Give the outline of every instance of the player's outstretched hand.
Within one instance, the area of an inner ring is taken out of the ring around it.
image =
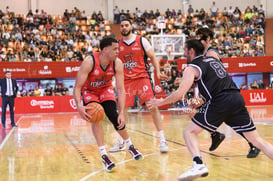
[[[147,108],[150,110],[154,108],[159,106],[159,105],[162,100],[160,99],[153,99],[149,100],[146,104]]]
[[[187,102],[190,108],[195,109],[199,107],[204,104],[204,100],[201,98],[192,98],[187,101]]]
[[[169,81],[170,79],[165,73],[161,72],[156,76],[159,78],[159,79]]]
[[[182,78],[181,77],[177,77],[174,82],[175,87],[176,86],[180,86],[179,85],[181,82]]]

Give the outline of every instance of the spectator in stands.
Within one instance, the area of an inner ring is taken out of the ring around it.
[[[259,86],[256,80],[255,79],[251,85],[250,84],[251,89],[259,89]]]
[[[188,11],[187,9],[188,14],[193,14],[194,13],[194,9],[193,9],[191,4],[189,4]]]
[[[23,97],[27,96],[27,91],[24,85],[23,85],[21,90],[20,91],[20,96]]]
[[[46,88],[44,92],[44,96],[52,96],[53,94],[52,88],[51,88],[49,84],[48,85],[47,83]]]
[[[67,87],[66,88],[65,84],[62,84],[61,91],[61,95],[69,95],[69,91]]]
[[[211,17],[215,17],[216,18],[217,17],[219,8],[216,6],[215,1],[213,1],[211,6],[210,9],[211,13]]]
[[[113,9],[114,15],[114,23],[119,24],[120,22],[120,11],[118,7],[119,6],[115,6],[114,11]]]
[[[261,89],[265,89],[265,84],[262,79],[259,79],[258,88]]]
[[[38,85],[37,87],[36,85],[34,92],[33,91],[33,96],[41,96],[41,92]]]
[[[34,94],[34,90],[32,86],[30,86],[27,94],[29,95],[27,96],[33,96]]]

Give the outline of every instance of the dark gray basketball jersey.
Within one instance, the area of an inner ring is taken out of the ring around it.
[[[214,97],[219,93],[226,90],[239,90],[225,69],[222,63],[213,57],[206,57],[202,56],[195,57],[189,64],[189,65],[198,69],[200,73],[200,76],[195,80],[198,85],[199,90],[201,97],[205,99],[206,102]]]
[[[216,52],[220,61],[222,62],[221,58],[217,49],[210,46],[206,49],[206,50],[203,55],[206,56],[207,56],[208,51],[212,50],[212,51]]]

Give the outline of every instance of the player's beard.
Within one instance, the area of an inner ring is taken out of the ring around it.
[[[131,34],[132,30],[129,30],[127,33],[122,31],[121,34],[121,35],[126,37],[127,36]]]

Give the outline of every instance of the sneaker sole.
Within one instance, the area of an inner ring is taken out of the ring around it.
[[[135,161],[139,161],[144,159],[144,156],[143,155],[139,156],[141,157],[133,158]]]
[[[113,172],[116,168],[116,166],[115,166],[110,170],[105,168],[105,169],[108,173]]]
[[[193,180],[197,178],[204,177],[208,176],[208,172],[207,172],[205,173],[204,173],[200,175],[191,176],[184,178],[178,178],[179,181],[189,181]]]
[[[109,152],[113,153],[123,151],[127,148],[123,147],[122,149],[116,150],[109,150]]]

